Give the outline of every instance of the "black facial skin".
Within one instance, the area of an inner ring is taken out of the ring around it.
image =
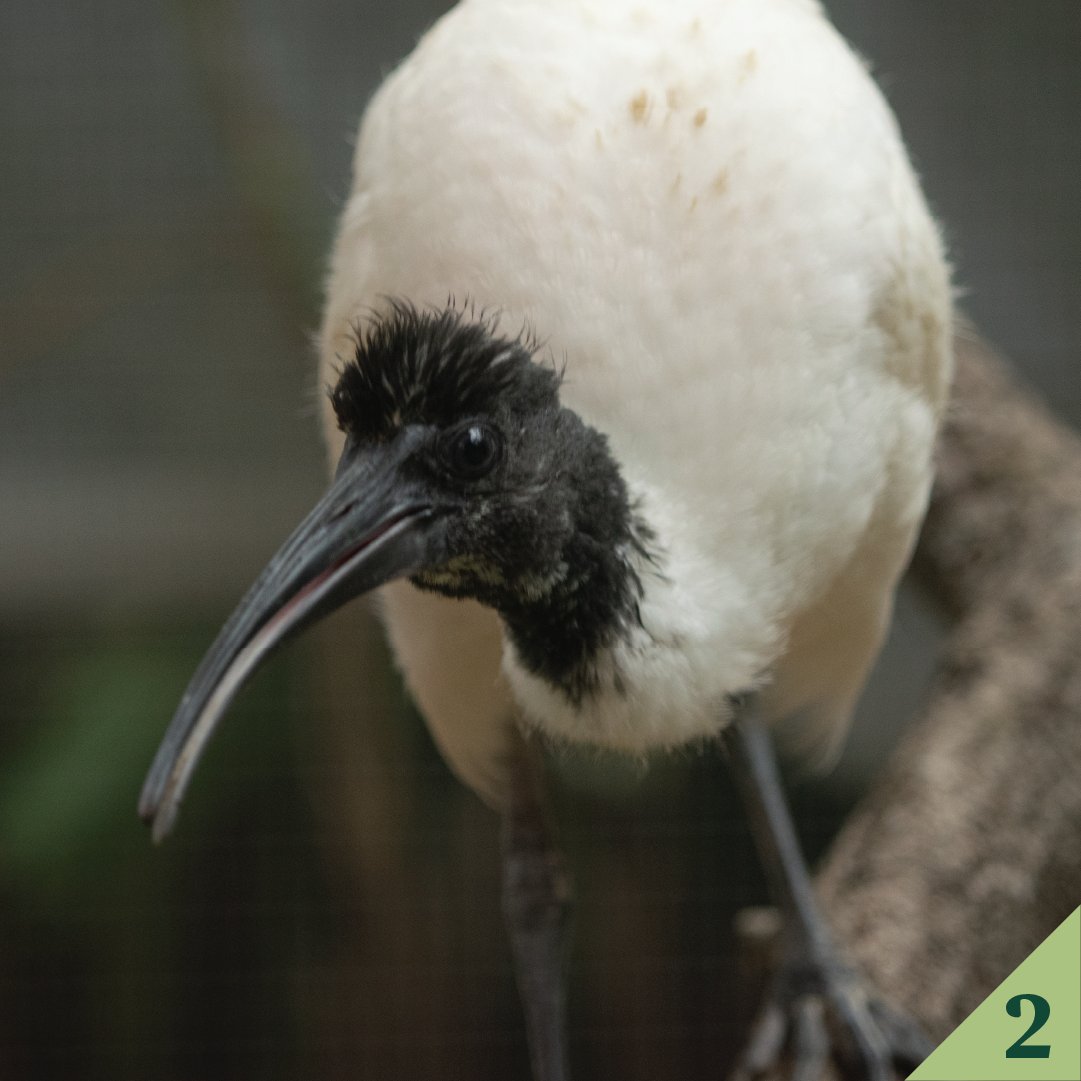
[[[596,655],[639,620],[638,603],[643,589],[630,561],[636,553],[647,556],[648,531],[635,519],[624,482],[603,436],[559,403],[560,377],[551,366],[535,361],[533,342],[500,336],[492,320],[470,321],[458,310],[424,311],[397,302],[358,338],[356,353],[342,371],[331,397],[338,423],[347,437],[347,456],[399,437],[408,428],[425,434],[401,471],[430,488],[445,511],[446,559],[411,577],[416,586],[452,597],[472,597],[500,612],[523,664],[578,703],[596,687]]]

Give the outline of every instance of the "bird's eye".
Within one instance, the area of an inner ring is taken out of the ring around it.
[[[450,469],[457,475],[465,479],[478,479],[488,474],[498,462],[502,449],[502,442],[498,432],[486,424],[473,422],[453,433],[447,443],[445,456]]]

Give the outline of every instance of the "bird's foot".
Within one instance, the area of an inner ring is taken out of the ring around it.
[[[868,995],[858,975],[835,959],[813,960],[803,958],[784,961],[752,1026],[750,1037],[729,1081],[823,1081],[828,1065],[834,1064],[846,1081],[891,1081],[906,1076],[934,1049],[916,1022]]]

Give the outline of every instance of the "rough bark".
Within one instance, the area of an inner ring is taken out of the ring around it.
[[[935,1039],[944,1038],[1081,900],[1081,442],[1023,389],[985,345],[967,337],[958,341],[958,369],[953,403],[942,439],[938,479],[916,560],[916,572],[945,608],[951,626],[930,700],[878,786],[843,829],[818,877],[820,892],[840,940],[883,995],[921,1020]]]

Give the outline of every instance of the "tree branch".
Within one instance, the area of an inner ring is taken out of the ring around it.
[[[843,946],[885,997],[921,1020],[935,1039],[943,1039],[1081,900],[1081,442],[1014,381],[1003,362],[979,341],[965,337],[957,341],[958,368],[951,412],[943,433],[938,478],[916,559],[915,572],[944,605],[952,625],[927,710],[908,735],[882,782],[843,828],[818,879],[822,899]]]

